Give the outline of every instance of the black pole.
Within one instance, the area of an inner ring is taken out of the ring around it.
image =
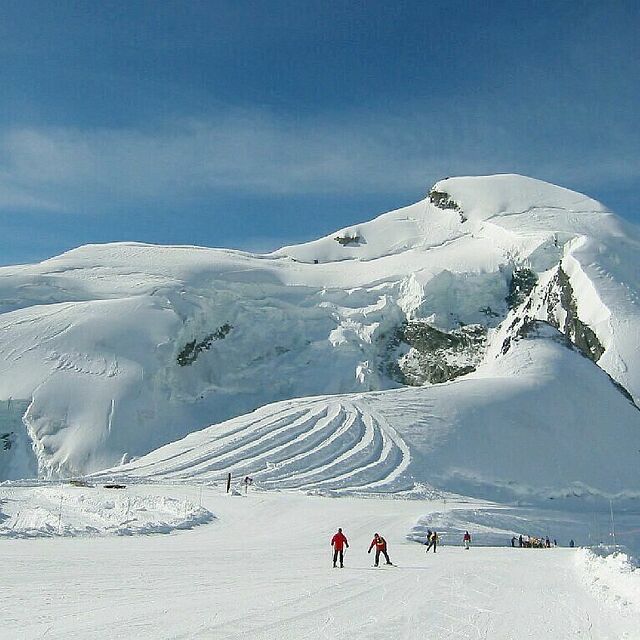
[[[230,492],[231,484],[231,473],[229,472],[227,476],[226,492],[228,493]]]

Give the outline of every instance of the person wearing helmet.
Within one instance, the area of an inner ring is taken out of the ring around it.
[[[332,537],[331,541],[331,545],[334,549],[333,558],[333,567],[336,568],[336,564],[339,557],[340,564],[340,568],[344,568],[344,549],[349,547],[349,545],[346,536],[342,533],[342,528],[338,528],[337,533]]]
[[[368,552],[369,554],[375,545],[376,552],[375,557],[375,566],[378,567],[379,565],[379,558],[381,553],[384,555],[387,565],[392,565],[387,552],[387,547],[386,540],[381,536],[377,533],[375,533],[372,541],[369,548]]]

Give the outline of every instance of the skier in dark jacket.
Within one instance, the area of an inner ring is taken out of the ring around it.
[[[466,550],[469,550],[471,541],[471,536],[468,531],[465,531],[465,533],[463,537],[464,546]]]
[[[429,552],[432,547],[435,554],[436,550],[436,546],[438,541],[438,536],[436,531],[434,530],[431,534],[429,539],[429,543],[426,552],[427,553]]]
[[[381,536],[377,533],[375,533],[372,541],[369,548],[368,553],[370,553],[374,546],[376,550],[375,559],[375,566],[378,567],[379,565],[379,558],[381,553],[384,555],[387,565],[392,565],[387,552],[387,547],[386,540]]]
[[[346,536],[343,533],[341,528],[338,528],[337,533],[332,537],[330,545],[334,547],[333,560],[333,567],[336,568],[336,563],[339,557],[340,563],[340,568],[344,568],[344,547],[348,548],[349,546]]]

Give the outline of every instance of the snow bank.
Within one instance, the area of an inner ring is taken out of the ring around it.
[[[628,554],[617,552],[609,555],[601,556],[597,550],[578,549],[576,556],[576,564],[584,584],[601,600],[618,607],[623,611],[628,609],[637,613],[640,612],[640,571],[633,563]]]
[[[0,499],[0,537],[11,538],[32,538],[62,536],[134,535],[170,532],[179,529],[188,529],[211,521],[215,517],[211,512],[190,502],[160,495],[131,495],[126,491],[116,489],[64,487],[37,487],[33,488],[7,488],[2,492],[7,496]]]
[[[209,481],[223,479],[229,471],[235,479],[250,475],[259,487],[269,489],[294,489],[319,492],[334,490],[349,493],[391,492],[411,488],[413,484],[405,473],[411,461],[410,451],[393,427],[385,420],[349,398],[313,398],[270,405],[252,413],[189,435],[182,440],[165,446],[131,463],[95,474],[94,478],[109,477],[113,475],[175,480],[197,479]]]

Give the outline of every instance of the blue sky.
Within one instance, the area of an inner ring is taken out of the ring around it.
[[[57,1],[1,0],[0,11],[0,264],[39,260],[84,243],[126,240],[267,250],[314,237],[421,198],[433,182],[445,176],[518,171],[590,194],[634,222],[640,222],[640,37],[640,3],[562,1],[374,1],[290,0],[209,2]]]

